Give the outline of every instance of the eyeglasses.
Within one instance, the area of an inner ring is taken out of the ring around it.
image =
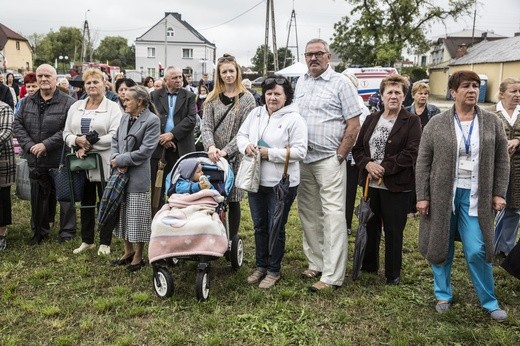
[[[317,52],[308,52],[304,53],[304,56],[307,58],[312,58],[314,56],[319,59],[323,57],[323,55],[328,54],[330,53],[326,52],[319,51]]]
[[[234,56],[226,54],[225,53],[222,57],[218,58],[218,63],[220,63],[226,61],[234,62],[236,60]]]
[[[286,79],[282,77],[268,77],[270,78],[266,78],[264,82],[264,85],[268,85],[274,83],[275,83],[278,85],[284,85],[286,81]]]

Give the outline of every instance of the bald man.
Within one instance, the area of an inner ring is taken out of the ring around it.
[[[43,64],[36,69],[36,79],[39,89],[36,93],[27,97],[18,110],[18,115],[14,121],[13,130],[28,161],[31,190],[31,213],[34,235],[29,241],[29,245],[35,245],[40,243],[49,236],[50,226],[49,208],[56,204],[55,188],[53,180],[49,173],[49,169],[59,167],[64,143],[62,134],[69,108],[75,102],[73,98],[57,90],[57,72],[51,65]],[[71,239],[75,232],[76,215],[73,205],[68,202],[60,202],[60,240],[67,241]]]

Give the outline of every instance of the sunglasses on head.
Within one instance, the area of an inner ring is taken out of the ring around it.
[[[264,82],[264,85],[268,85],[274,83],[278,84],[279,85],[284,85],[286,81],[286,79],[282,77],[268,77],[270,78],[266,78]]]
[[[220,63],[226,61],[234,62],[236,60],[234,56],[226,54],[225,55],[219,58],[218,59],[218,63]]]

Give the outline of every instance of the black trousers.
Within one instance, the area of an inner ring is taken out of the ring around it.
[[[347,159],[346,166],[347,177],[346,196],[346,220],[348,229],[352,229],[353,212],[355,203],[358,185],[358,181],[359,171],[356,165],[352,165],[352,161]]]
[[[88,207],[86,208],[81,208],[80,212],[81,218],[81,230],[82,242],[89,244],[93,244],[95,239],[95,228],[97,216],[96,211],[96,207]],[[99,206],[98,200],[101,200],[103,192],[100,182],[92,182],[86,179],[83,201],[82,199],[81,206]],[[111,246],[112,234],[111,229],[100,228],[100,244]],[[96,191],[98,197],[96,199]]]
[[[12,224],[12,217],[11,194],[11,186],[6,186],[4,187],[0,187],[0,228]]]
[[[391,192],[387,190],[374,188],[369,188],[370,206],[375,215],[367,222],[367,244],[364,259],[362,265],[362,270],[372,272],[378,271],[379,265],[379,247],[381,238],[382,228],[384,225],[385,241],[385,277],[389,279],[394,279],[400,276],[402,261],[403,233],[407,222],[407,215],[409,208],[410,196],[411,192]]]
[[[30,178],[31,190],[31,217],[33,229],[36,236],[48,236],[50,229],[49,222],[54,222],[54,216],[51,210],[55,210],[56,198],[54,182],[47,169],[38,169],[38,174],[37,178]],[[69,202],[60,202],[60,237],[73,236],[75,232],[76,216],[76,212],[73,204]]]

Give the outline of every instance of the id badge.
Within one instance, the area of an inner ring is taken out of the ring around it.
[[[463,159],[459,160],[459,169],[462,170],[468,171],[472,171],[473,169],[474,164],[473,163],[470,159],[466,158],[467,159]]]

